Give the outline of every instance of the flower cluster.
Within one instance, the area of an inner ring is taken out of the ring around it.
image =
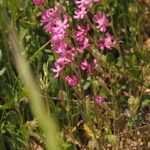
[[[111,33],[106,32],[107,27],[109,26],[109,22],[105,14],[103,13],[99,13],[99,14],[94,16],[94,19],[93,19],[96,25],[96,27],[100,32],[105,33],[105,37],[100,38],[98,41],[98,45],[101,50],[102,50],[106,49],[111,50],[112,48],[116,43],[115,39],[114,41],[112,35],[109,34]]]
[[[62,75],[64,75],[63,70],[71,66],[72,63],[80,62],[81,61],[77,61],[78,57],[78,54],[82,56],[85,51],[85,50],[93,48],[92,47],[93,43],[91,35],[89,34],[92,29],[93,31],[93,26],[102,33],[102,36],[97,40],[99,49],[103,50],[106,49],[111,50],[111,49],[115,44],[116,43],[113,39],[112,35],[106,31],[109,26],[109,22],[105,14],[103,13],[93,14],[93,22],[89,22],[85,17],[90,9],[89,9],[95,2],[99,2],[101,0],[74,0],[74,4],[75,3],[77,7],[72,18],[73,19],[77,20],[81,20],[85,19],[84,23],[80,22],[81,23],[77,23],[76,29],[72,29],[72,32],[70,32],[70,28],[69,17],[66,13],[62,13],[64,12],[63,8],[59,5],[55,6],[54,8],[50,8],[44,11],[41,18],[41,22],[45,25],[43,27],[50,35],[51,47],[53,48],[56,59],[55,63],[53,68],[51,68],[51,71],[55,73],[55,78],[57,78]],[[91,75],[93,71],[98,65],[97,61],[96,59],[90,60],[92,59],[83,58],[83,59],[76,70],[80,68],[85,74]],[[65,79],[70,86],[76,86],[78,83],[78,76],[75,74],[71,75],[73,76],[67,75],[66,75]],[[33,0],[33,2],[37,5],[38,5],[44,2],[44,0]],[[87,50],[86,53],[88,52]]]
[[[77,30],[74,37],[76,42],[79,43],[80,46],[77,48],[78,52],[82,52],[87,48],[90,46],[89,40],[87,36],[87,34],[90,29],[90,25],[88,23],[86,27],[82,25],[78,25],[77,28]]]
[[[74,72],[78,69],[87,75],[91,76],[98,65],[97,60],[93,57],[92,50],[93,46],[98,48],[101,50],[111,50],[116,43],[116,42],[113,38],[113,36],[109,33],[107,29],[110,25],[105,13],[101,12],[96,14],[92,14],[93,16],[93,21],[89,21],[92,19],[88,19],[88,14],[93,4],[101,0],[74,0],[74,2],[77,6],[75,10],[74,14],[72,18],[67,14],[61,5],[58,5],[53,8],[50,8],[44,11],[41,17],[41,23],[43,23],[43,28],[50,34],[50,38],[51,46],[53,50],[55,58],[54,67],[50,70],[55,73],[55,78],[65,75],[65,79],[69,86],[77,86],[79,78]],[[95,104],[99,104],[105,101],[104,97],[97,96],[95,100]],[[32,0],[35,5],[41,5],[45,0]],[[95,30],[99,30],[99,39],[96,40],[95,35]],[[70,20],[77,23],[75,28],[70,24]],[[72,75],[67,74],[67,68],[73,71]],[[99,81],[98,77],[95,78]],[[94,40],[92,39],[94,34]]]
[[[51,37],[51,45],[57,58],[54,64],[54,68],[53,68],[50,70],[57,74],[55,76],[57,79],[61,74],[63,69],[73,61],[76,59],[75,48],[68,43],[67,42],[68,35],[67,33],[69,26],[69,19],[67,15],[62,15],[59,10],[58,6],[54,8],[48,9],[43,13],[42,17],[41,22],[46,24],[43,28],[50,33]],[[67,81],[69,85],[74,86],[78,83],[77,80],[78,80],[75,74],[72,78],[69,76],[66,77],[66,81]]]

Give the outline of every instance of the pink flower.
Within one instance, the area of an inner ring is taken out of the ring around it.
[[[85,38],[83,42],[83,48],[85,49],[89,47],[90,47],[89,40],[88,38]]]
[[[58,43],[62,41],[60,40],[63,40],[66,36],[66,32],[64,31],[60,32],[57,32],[59,33],[52,35],[51,42]]]
[[[74,46],[73,48],[67,51],[67,57],[69,57],[69,59],[73,60],[72,61],[76,59],[76,54],[73,52],[75,51]]]
[[[58,58],[56,61],[56,64],[60,64],[60,65],[64,66],[71,63],[71,62],[68,58],[64,57],[60,57],[62,58]]]
[[[77,51],[81,53],[87,48],[90,47],[89,39],[87,38],[85,38],[81,46],[77,48]]]
[[[65,14],[63,17],[64,20],[63,21],[59,18],[58,17],[54,19],[53,23],[53,27],[51,27],[52,37],[51,41],[54,42],[60,42],[60,40],[64,39],[66,36],[66,31],[69,27],[68,20],[68,18]]]
[[[77,27],[78,31],[76,31],[75,37],[76,41],[81,42],[83,42],[85,38],[85,37],[87,34],[87,33],[90,29],[90,27],[88,23],[86,27],[85,27],[82,25],[78,25]]]
[[[80,54],[81,53],[84,51],[84,47],[82,46],[83,47],[78,47],[77,50]]]
[[[61,41],[60,42],[52,45],[54,49],[57,54],[61,54],[59,55],[64,58],[68,58],[70,61],[75,60],[76,56],[75,52],[74,54],[75,48],[73,47],[69,49],[68,50],[68,46],[65,42]]]
[[[84,59],[81,64],[80,66],[83,71],[86,71],[86,73],[91,74],[93,70],[97,67],[98,63],[97,65],[97,60],[95,59],[94,58],[93,63],[87,63],[89,62],[85,59]]]
[[[98,63],[96,59],[94,59],[93,62],[92,67],[93,65],[93,69],[95,69],[98,65]]]
[[[59,33],[60,33],[69,28],[68,19],[68,18],[65,14],[63,17],[63,21],[59,18],[58,17],[53,20],[54,28],[53,26],[52,32],[56,34]]]
[[[41,22],[48,22],[48,24],[46,24],[43,28],[47,30],[48,32],[52,34],[51,42],[61,42],[59,41],[66,37],[66,31],[69,27],[68,20],[68,18],[65,14],[63,17],[63,22],[62,19],[57,16],[56,15],[54,19],[54,15],[57,11],[57,7],[54,8],[56,9],[50,9],[46,11],[43,15]]]
[[[106,27],[110,26],[109,25],[109,23],[107,19],[105,14],[104,13],[100,13],[100,14],[94,16],[94,22],[98,25],[96,26],[98,30],[99,29],[101,32],[105,32],[106,31]]]
[[[53,77],[58,78],[61,72],[64,67],[64,66],[59,65],[61,64],[55,63],[56,70],[55,68],[53,68],[50,70],[56,73],[57,74]]]
[[[117,43],[115,42],[117,41],[113,40],[112,35],[111,35],[108,33],[105,34],[106,37],[104,38],[100,38],[98,41],[98,45],[100,49],[104,50],[105,48],[109,50],[113,49],[111,48]]]
[[[73,17],[75,19],[83,19],[87,13],[87,9],[84,7],[80,7],[82,8],[78,8],[74,13],[75,13]]]
[[[55,68],[53,68],[50,70],[56,73],[55,78],[59,77],[60,74],[63,68],[64,70],[65,66],[71,63],[71,59],[70,61],[69,59],[64,57],[61,57],[57,59],[55,63],[56,70]]]
[[[54,14],[55,16],[58,11],[58,8],[56,7],[54,8],[46,9],[48,10],[44,11],[43,15],[42,13],[41,22],[47,22],[52,21],[53,18],[51,17],[54,17]]]
[[[101,0],[93,0],[93,2],[99,2]]]
[[[60,54],[61,56],[65,56],[66,54],[67,44],[65,42],[61,41],[60,42],[52,45],[56,53]]]
[[[104,97],[99,96],[99,98],[98,96],[95,100],[95,103],[98,104],[103,103],[105,101]]]
[[[65,77],[67,78],[65,78],[67,82],[70,86],[76,86],[78,82],[78,77],[75,75],[74,74],[71,78],[68,74],[68,76]]]
[[[45,0],[32,0],[35,5],[40,5],[40,4],[44,3]]]
[[[84,59],[81,64],[80,66],[82,70],[86,71],[87,73],[91,73],[92,70],[91,65],[91,63],[90,65],[86,59]]]
[[[88,5],[93,1],[89,0],[74,0],[75,4],[79,5],[78,6],[78,8],[80,8]]]
[[[41,22],[43,23],[47,23],[43,28],[49,32],[50,33],[52,33],[52,30],[54,26],[54,23],[53,22],[55,18],[53,17],[56,17],[58,14],[58,7],[54,7],[56,8],[51,8],[46,10],[42,15]]]
[[[90,46],[89,39],[86,37],[87,33],[90,29],[90,27],[88,23],[86,27],[85,27],[82,25],[78,25],[77,28],[78,29],[75,34],[75,39],[78,43],[79,41],[80,47],[77,48],[77,51],[81,52],[80,53],[84,51],[84,49],[88,48]]]
[[[51,22],[47,22],[49,23],[44,26],[42,27],[50,33],[52,32],[53,23]]]

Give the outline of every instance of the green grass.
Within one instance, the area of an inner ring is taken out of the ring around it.
[[[49,43],[49,35],[43,29],[39,21],[43,8],[54,7],[54,1],[47,0],[43,7],[35,7],[30,0],[22,1],[24,0],[0,0],[0,82],[0,150],[33,150],[35,146],[45,149],[54,150],[61,149],[70,150],[83,148],[92,150],[97,149],[109,149],[110,146],[113,149],[149,149],[149,138],[148,131],[150,127],[148,118],[150,107],[150,58],[150,46],[146,48],[145,41],[150,37],[150,23],[148,19],[150,12],[150,7],[148,1],[141,2],[136,0],[101,0],[101,6],[95,6],[100,11],[105,11],[111,22],[112,33],[119,44],[110,52],[102,53],[96,53],[95,57],[100,60],[100,68],[97,73],[101,75],[101,80],[97,80],[93,77],[86,78],[81,74],[83,81],[79,88],[72,89],[65,83],[63,78],[55,79],[53,73],[49,70],[53,65],[55,57]],[[95,105],[92,99],[84,95],[94,95],[98,92],[107,98],[107,102],[99,106]],[[74,5],[72,0],[60,1],[67,6],[66,12],[71,15],[73,14]],[[93,53],[98,51],[93,49]]]

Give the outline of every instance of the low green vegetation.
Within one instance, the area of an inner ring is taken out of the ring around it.
[[[0,0],[0,150],[75,150],[107,150],[111,149],[116,150],[146,150],[150,149],[150,57],[150,0],[102,0],[94,5],[93,7],[89,7],[90,10],[85,21],[77,21],[69,18],[70,26],[68,34],[73,33],[78,23],[86,24],[87,22],[93,24],[93,13],[100,12],[104,12],[110,22],[110,26],[107,31],[112,34],[116,43],[111,50],[98,50],[94,44],[85,52],[77,54],[77,58],[72,63],[70,68],[65,68],[61,76],[55,79],[55,73],[50,70],[54,67],[55,61],[58,57],[54,51],[50,40],[53,36],[43,29],[44,23],[40,23],[42,14],[45,9],[52,8],[59,4],[62,11],[60,12],[69,16],[73,16],[76,6],[73,0],[61,0],[57,1],[47,0],[41,5],[36,5],[30,0]],[[98,66],[92,73],[87,75],[80,67],[80,63],[82,58],[87,58],[88,60],[97,59]],[[76,86],[70,86],[65,78],[69,74],[78,74],[78,82]],[[99,36],[99,32],[94,30],[93,25],[88,34],[91,41],[95,41]],[[71,35],[68,41],[73,45],[80,44],[75,42]],[[100,36],[104,36],[103,32]]]

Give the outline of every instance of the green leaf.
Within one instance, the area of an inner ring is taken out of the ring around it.
[[[149,107],[150,105],[150,99],[147,99],[143,101],[142,104],[142,108]]]
[[[5,67],[1,70],[0,71],[0,76],[2,76],[5,72],[6,71]]]
[[[91,83],[90,82],[86,82],[83,87],[84,90],[86,90],[90,87]]]
[[[133,56],[132,54],[131,61],[132,65],[135,66],[137,65],[137,59],[135,53]]]
[[[10,8],[12,12],[13,19],[16,20],[18,16],[18,10],[19,4],[19,0],[8,0],[8,5]]]
[[[36,23],[34,22],[28,22],[23,20],[19,20],[19,22],[20,26],[26,29],[33,28],[37,27],[36,26]]]

